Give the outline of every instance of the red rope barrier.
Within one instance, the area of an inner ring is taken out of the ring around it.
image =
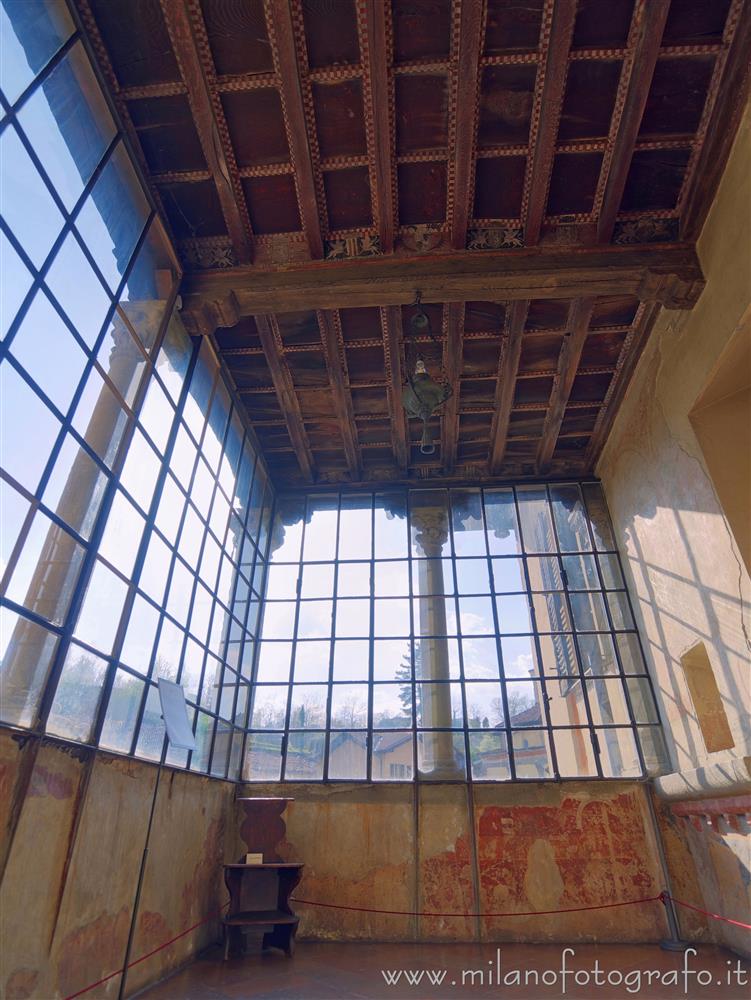
[[[504,917],[550,915],[561,913],[579,912],[647,903],[664,900],[661,892],[659,895],[632,900],[578,907],[563,908],[554,910],[536,911],[481,912],[473,911],[454,913],[446,913],[427,911],[414,911],[392,910],[334,904],[308,900],[295,897],[291,897],[291,902],[321,907],[390,915],[458,918],[481,917]]]
[[[387,915],[458,918],[484,917],[489,918],[552,915],[563,913],[592,911],[659,901],[665,903],[668,899],[677,904],[707,916],[751,931],[751,925],[700,908],[694,905],[671,896],[665,891],[657,895],[633,900],[541,911],[518,911],[488,912],[470,911],[459,913],[447,913],[428,911],[414,911],[392,910],[327,903],[292,897],[291,902],[319,907]],[[194,930],[220,916],[229,904],[227,903],[220,910],[213,913],[152,950],[129,963],[128,969],[146,960]],[[122,973],[122,968],[80,990],[66,997],[65,1000],[73,1000]]]
[[[666,893],[665,896],[671,899],[675,903],[686,908],[693,910],[711,918],[731,924],[747,930],[751,931],[751,924],[746,923],[711,912],[700,908],[694,905],[671,896]]]
[[[153,956],[153,955],[166,948],[178,940],[199,927],[219,917],[230,903],[226,903],[220,910],[213,913],[207,917],[181,932],[174,937],[160,945],[151,951],[130,962],[127,967],[129,969]],[[115,976],[122,974],[125,969],[119,969],[82,989],[64,998],[64,1000],[72,1000],[88,992],[97,986],[107,982]]]

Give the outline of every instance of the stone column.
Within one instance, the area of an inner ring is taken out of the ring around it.
[[[412,509],[411,519],[416,541],[422,553],[429,561],[419,563],[419,626],[422,675],[415,680],[421,684],[421,704],[423,725],[431,727],[445,727],[448,731],[423,733],[423,770],[433,778],[455,779],[464,777],[464,772],[456,759],[453,740],[450,688],[447,683],[429,683],[433,681],[447,682],[450,678],[450,671],[446,621],[443,568],[441,559],[442,549],[448,537],[448,512],[443,506]]]

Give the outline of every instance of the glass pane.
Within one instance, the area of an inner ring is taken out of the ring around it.
[[[372,509],[372,498],[370,494],[350,495],[342,497],[339,524],[339,536],[338,559],[371,559]],[[306,536],[306,559],[308,545]]]
[[[503,660],[504,674],[505,678],[525,678],[538,675],[537,656],[533,638],[529,637],[502,637],[501,642],[501,649]]]
[[[140,586],[148,596],[158,604],[162,603],[172,556],[171,551],[157,534],[152,531],[140,576]]]
[[[411,657],[409,640],[400,640],[376,640],[373,644],[374,658],[373,675],[375,680],[387,680],[410,679],[412,674],[411,667]]]
[[[468,727],[472,729],[491,729],[503,724],[504,718],[504,711],[500,685],[496,682],[466,682],[465,689]]]
[[[372,764],[372,777],[374,781],[411,780],[413,776],[414,758],[414,750],[413,733],[395,731],[390,732],[374,734],[373,739]]]
[[[135,751],[137,756],[155,760],[160,760],[164,744],[165,729],[162,717],[160,700],[156,686],[150,685]]]
[[[409,636],[411,631],[410,624],[410,603],[408,599],[394,598],[388,599],[375,599],[374,604],[374,635],[380,637]]]
[[[374,564],[374,591],[376,596],[387,597],[407,596],[409,592],[409,563],[405,562],[380,562]]]
[[[148,217],[149,205],[123,144],[119,143],[100,175],[76,219],[76,227],[113,293],[117,290]]]
[[[598,550],[615,550],[616,547],[606,503],[602,488],[599,483],[588,483],[582,485],[582,491],[585,500],[593,537],[595,541],[595,545]]]
[[[73,417],[73,427],[86,442],[93,452],[109,467],[113,465],[127,422],[127,415],[110,389],[96,370],[91,370]]]
[[[333,596],[334,578],[334,563],[330,564],[310,564],[303,567],[300,597],[305,598],[325,598]],[[297,571],[295,567],[273,567],[274,569],[293,570],[295,579],[292,585],[292,594],[284,594],[285,597],[294,596],[294,588],[296,581]]]
[[[549,632],[572,631],[572,626],[565,597],[562,593],[547,593],[533,594],[533,605],[535,613],[536,629],[541,632]]]
[[[500,781],[507,780],[511,778],[506,734],[492,731],[484,732],[471,732],[469,737],[472,777],[474,781]]]
[[[522,532],[525,550],[529,552],[555,552],[557,548],[545,489],[534,487],[520,487],[517,491]]]
[[[161,463],[159,457],[140,430],[136,428],[129,444],[120,479],[121,483],[144,512],[148,512],[153,498]],[[175,531],[179,523],[179,511],[171,510]],[[160,504],[160,511],[165,501],[164,495]]]
[[[145,520],[128,500],[121,491],[117,491],[107,518],[107,522],[98,552],[128,578],[132,573],[145,524]]]
[[[629,674],[641,674],[646,673],[646,669],[642,655],[637,635],[633,633],[620,634],[615,637],[622,666],[624,673]]]
[[[603,598],[601,593],[582,593],[576,594],[572,593],[569,597],[576,630],[581,631],[589,631],[596,630],[607,631],[609,627]]]
[[[516,512],[513,493],[511,489],[485,490],[484,499],[489,551],[493,555],[511,555],[522,551],[518,530]]]
[[[528,599],[526,595],[501,596],[496,598],[496,603],[500,632],[504,634],[526,633],[532,631],[530,619]]]
[[[522,560],[515,558],[492,559],[492,567],[494,583],[494,589],[496,593],[525,591],[526,587],[523,570]],[[532,570],[530,566],[530,575],[532,575]]]
[[[606,596],[613,628],[616,630],[635,629],[635,625],[630,609],[626,593],[623,590],[618,592],[610,592]]]
[[[412,579],[413,593],[424,595],[453,595],[455,591],[454,584],[454,577],[451,559],[414,559],[412,565]]]
[[[26,0],[15,2],[5,0],[0,6],[0,86],[8,101],[12,103],[16,100],[74,31],[74,25],[65,4],[55,0]]]
[[[364,780],[367,774],[368,740],[368,734],[360,732],[338,732],[331,735],[329,747],[328,768],[328,779],[349,780]]]
[[[9,560],[30,508],[30,503],[4,480],[0,479],[0,509],[2,516],[0,523],[0,578],[4,576]]]
[[[491,592],[489,568],[486,559],[461,559],[456,561],[457,586],[459,594],[485,594]]]
[[[93,348],[101,330],[111,302],[101,283],[92,270],[73,234],[68,234],[45,277],[46,284],[85,343]]]
[[[587,681],[587,689],[593,721],[596,724],[629,724],[630,720],[628,709],[626,704],[621,680],[617,678],[600,678]]]
[[[242,773],[243,780],[252,781],[278,781],[281,775],[282,753],[282,744],[283,736],[269,733],[249,733],[246,740],[245,757]]]
[[[476,679],[498,679],[499,673],[496,640],[492,638],[469,639],[463,638],[461,644],[465,678]]]
[[[588,716],[580,679],[573,677],[562,677],[558,679],[547,679],[546,684],[547,703],[551,726],[560,726],[583,725],[588,722]]]
[[[456,556],[474,556],[484,555],[486,551],[484,526],[481,495],[479,490],[450,490],[454,549]]]
[[[41,268],[63,226],[63,217],[24,147],[14,127],[9,125],[0,136],[0,161],[3,165],[0,181],[0,200],[4,220],[35,266]]]
[[[107,668],[106,661],[72,643],[65,659],[46,728],[47,732],[74,740],[85,742],[90,739],[95,717],[99,704]]]
[[[464,713],[462,699],[461,685],[457,683],[438,683],[418,682],[415,688],[417,727],[422,728],[462,728],[464,724]]]
[[[344,599],[338,601],[336,609],[336,637],[364,637],[370,635],[370,601],[359,599]]]
[[[339,597],[349,597],[366,596],[370,594],[370,563],[356,562],[339,564],[337,578],[337,593]]]
[[[170,318],[156,363],[157,372],[173,402],[177,404],[183,385],[192,353],[192,345],[179,319],[179,314],[175,311]],[[151,344],[145,336],[142,324],[139,332],[142,340],[147,339],[146,346],[150,348]],[[131,316],[135,312],[131,306]]]
[[[611,635],[579,635],[578,642],[583,669],[586,674],[613,674],[618,672],[617,664],[613,647],[613,641]]]
[[[492,599],[488,597],[463,597],[458,599],[462,635],[493,635],[496,631],[493,614]],[[529,629],[519,629],[524,631]]]
[[[550,495],[559,547],[562,552],[581,551],[587,551],[591,549],[591,544],[582,500],[578,484],[552,484],[550,488]]]
[[[376,559],[406,558],[408,553],[407,501],[405,494],[401,493],[393,494],[377,494],[375,498],[375,527],[374,554]]]
[[[66,415],[83,373],[87,360],[86,356],[43,292],[38,292],[17,332],[12,344],[11,352],[56,407]]]
[[[558,771],[561,777],[597,777],[597,771],[590,731],[582,728],[578,729],[554,731],[553,736],[557,761]]]
[[[121,661],[145,676],[148,671],[157,627],[159,620],[159,611],[140,595],[136,595],[129,617],[126,633],[120,655]]]
[[[464,780],[466,776],[466,767],[464,741],[464,735],[447,732],[428,732],[420,732],[417,739],[418,769],[420,778],[426,780]]]
[[[645,723],[658,724],[660,720],[657,711],[647,678],[637,677],[631,677],[626,680],[626,684],[635,720],[638,723]]]
[[[362,728],[368,727],[368,689],[367,685],[349,684],[335,684],[332,688],[331,713],[331,727],[335,729]]]
[[[668,773],[674,770],[666,744],[664,735],[661,729],[655,726],[639,727],[637,731],[640,742],[646,770],[649,775],[658,775]]]
[[[19,309],[27,294],[32,282],[32,277],[4,233],[0,230],[0,258],[2,265],[0,272],[0,338],[4,338]]]
[[[572,555],[562,557],[563,566],[567,577],[567,585],[569,590],[598,590],[600,586],[596,564],[592,555]]]
[[[118,669],[111,693],[99,742],[99,746],[126,754],[130,753],[139,708],[145,683],[122,670]]]
[[[331,642],[327,641],[311,641],[309,642],[297,642],[295,653],[294,678],[296,682],[305,681],[324,681],[328,680]]]
[[[289,679],[292,648],[291,642],[270,642],[264,641],[260,643],[256,678],[259,682],[274,681],[285,681]]]
[[[0,611],[0,687],[2,694],[0,701],[0,712],[3,721],[13,725],[32,727],[36,719],[37,710],[48,679],[51,663],[57,647],[58,636],[3,607]]]
[[[272,602],[265,605],[262,636],[267,639],[291,639],[294,634],[294,622],[296,611],[296,606],[294,602]]]
[[[625,589],[625,583],[621,571],[617,555],[613,554],[600,554],[596,557],[600,567],[604,587],[607,589]]]
[[[642,771],[634,736],[631,729],[604,729],[606,730],[595,730],[600,748],[600,760],[604,778],[639,777]]]
[[[195,728],[196,748],[192,754],[190,767],[191,771],[203,772],[207,771],[214,726],[214,719],[202,712],[197,712]]]
[[[90,536],[100,506],[107,480],[100,468],[83,449],[72,435],[66,435],[44,492],[43,499],[47,506],[86,539]]]
[[[375,683],[373,687],[373,727],[380,729],[391,729],[412,725],[412,715],[413,693],[411,683],[397,684],[385,684]]]
[[[81,43],[77,42],[42,84],[24,104],[18,115],[18,120],[61,199],[69,211],[73,208],[115,134],[116,129],[106,102]]]
[[[285,725],[288,689],[286,685],[262,685],[256,687],[253,694],[250,720],[251,728],[258,729],[283,729]]]
[[[175,413],[168,398],[155,379],[151,379],[142,407],[139,414],[139,421],[161,454],[164,453]]]
[[[509,723],[512,728],[523,728],[529,726],[538,726],[546,724],[546,719],[542,707],[544,694],[541,683],[530,681],[508,681],[506,685],[506,693],[509,717]]]
[[[537,779],[553,777],[553,773],[547,732],[539,730],[522,730],[512,732],[512,741],[516,774],[518,779]]]
[[[325,638],[331,636],[333,608],[333,602],[329,600],[302,601],[299,606],[299,612],[297,632],[297,637],[302,639]]]
[[[286,780],[321,780],[323,776],[323,761],[325,745],[325,737],[323,733],[312,733],[298,732],[289,734],[287,745],[285,776]]]
[[[76,637],[101,652],[107,654],[111,652],[127,591],[127,585],[101,562],[97,560],[91,575],[78,619],[75,632]]]
[[[132,406],[139,386],[146,368],[146,358],[118,309],[113,316],[108,330],[104,337],[96,359],[102,370],[113,383],[128,406]]]
[[[369,670],[370,648],[368,640],[337,640],[334,644],[333,679],[337,681],[359,680],[364,682],[369,676]]]
[[[60,423],[50,410],[8,363],[0,364],[0,454],[3,468],[31,493],[35,492],[61,427]],[[23,415],[23,434],[19,433],[19,415]]]
[[[31,524],[6,591],[6,597],[57,625],[63,625],[83,560],[84,550],[68,533],[54,523],[38,509]]]

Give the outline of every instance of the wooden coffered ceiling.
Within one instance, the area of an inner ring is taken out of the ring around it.
[[[383,482],[418,479],[589,474],[659,308],[691,308],[704,284],[694,245],[721,174],[747,92],[751,18],[747,0],[77,0],[84,26],[186,269],[183,316],[190,331],[213,337],[227,362],[278,484]],[[431,457],[419,453],[420,426],[403,415],[404,341],[416,289],[421,291],[436,339],[425,344],[430,369],[447,373],[456,390],[435,422],[438,447]]]

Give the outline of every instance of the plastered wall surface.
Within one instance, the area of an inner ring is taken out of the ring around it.
[[[5,866],[0,891],[0,995],[7,999],[66,997],[122,966],[156,774],[156,766],[47,742],[26,741],[23,746],[6,730],[0,730],[0,807],[5,818],[1,856]],[[136,959],[219,909],[226,897],[221,868],[224,859],[239,852],[236,828],[226,821],[232,816],[233,785],[167,769],[162,774],[132,956]],[[128,995],[161,978],[218,937],[218,923],[213,920],[129,971]],[[115,977],[91,994],[99,998],[117,997],[119,978]]]
[[[734,335],[747,323],[751,301],[751,117],[748,108],[697,248],[708,283],[693,312],[660,314],[598,464],[626,567],[670,743],[674,770],[683,772],[751,755],[751,580],[721,506],[688,416]],[[705,905],[740,920],[751,920],[751,849],[747,822],[735,828],[720,822],[685,831]],[[713,668],[735,746],[710,753],[704,742],[680,663],[681,656],[699,640],[704,643]],[[748,954],[747,934],[729,925],[713,925],[714,938]],[[751,483],[748,508],[751,517]]]
[[[287,860],[302,860],[306,867],[295,897],[353,907],[439,913],[513,912],[574,907],[654,896],[663,888],[643,787],[633,783],[576,783],[469,787],[462,785],[280,785],[246,786],[244,794],[294,796],[286,812],[286,836],[280,851]],[[660,902],[637,906],[554,916],[470,918],[398,916],[299,905],[300,936],[320,939],[546,941],[657,941],[667,933]]]

